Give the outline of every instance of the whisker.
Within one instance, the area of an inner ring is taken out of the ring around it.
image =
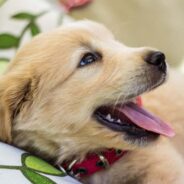
[[[116,100],[113,106],[113,114],[115,110],[115,106],[119,103],[119,100],[121,96],[121,93]]]

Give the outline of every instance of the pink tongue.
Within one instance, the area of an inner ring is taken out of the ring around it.
[[[130,104],[127,104],[123,107],[118,107],[118,110],[122,112],[135,124],[140,127],[149,131],[164,135],[165,136],[172,137],[176,134],[175,133],[169,125],[165,123],[157,117],[153,115],[137,105],[133,103],[128,103]]]

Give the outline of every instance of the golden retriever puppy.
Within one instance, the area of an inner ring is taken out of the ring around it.
[[[97,153],[108,148],[127,150],[127,154],[108,168],[87,177],[81,179],[84,183],[101,184],[184,184],[184,167],[181,153],[183,140],[181,136],[183,131],[182,124],[184,120],[183,106],[183,96],[181,88],[183,81],[174,81],[154,93],[143,98],[143,106],[150,109],[163,119],[173,123],[177,135],[172,142],[167,137],[174,137],[174,132],[171,127],[136,104],[136,97],[155,88],[164,82],[167,77],[167,67],[164,54],[154,49],[145,47],[139,48],[130,48],[118,42],[104,26],[90,21],[81,21],[63,27],[49,33],[40,34],[20,50],[10,64],[7,70],[0,80],[0,140],[15,145],[56,164],[61,164],[67,160],[81,160],[89,153]]]

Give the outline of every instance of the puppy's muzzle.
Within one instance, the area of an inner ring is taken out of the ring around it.
[[[144,60],[149,64],[150,64],[158,68],[158,70],[162,71],[162,72],[166,73],[167,67],[165,60],[165,55],[161,52],[157,51],[155,52],[151,52],[146,56]]]

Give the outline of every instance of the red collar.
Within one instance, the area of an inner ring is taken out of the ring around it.
[[[76,160],[71,161],[73,162],[66,162],[62,164],[62,166],[66,171],[68,174],[73,176],[77,178],[79,178],[91,175],[99,171],[103,170],[107,168],[113,164],[121,158],[128,152],[126,151],[115,149],[105,149],[104,151],[99,154],[93,153],[87,154],[86,158],[83,161],[79,162]],[[137,104],[141,106],[142,106],[142,102],[141,97],[137,97]]]
[[[106,149],[105,151],[101,152],[101,154],[92,153],[87,155],[85,159],[83,161],[79,162],[76,161],[78,160],[75,160],[69,163],[65,162],[62,166],[66,171],[68,174],[73,176],[77,178],[79,178],[91,175],[101,170],[103,170],[107,168],[115,162],[119,160],[120,158],[124,156],[127,151],[123,151],[114,149]]]

